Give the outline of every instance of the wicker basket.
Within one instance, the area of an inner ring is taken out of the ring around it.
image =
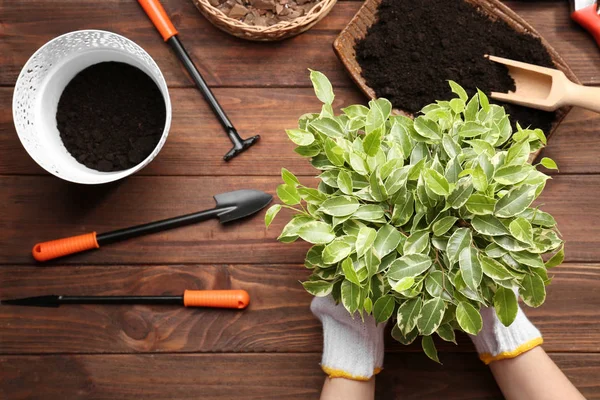
[[[220,29],[232,35],[245,39],[255,41],[276,41],[292,37],[304,32],[312,27],[330,12],[337,0],[322,0],[318,3],[305,15],[290,21],[282,21],[274,25],[268,27],[248,25],[235,19],[229,17],[217,8],[212,6],[208,0],[192,0],[201,13],[214,25]]]
[[[382,0],[366,0],[363,5],[347,26],[343,30],[333,43],[334,50],[353,79],[366,96],[373,98],[377,97],[374,90],[367,85],[361,74],[362,70],[356,59],[355,46],[356,42],[363,38],[372,24],[377,20],[377,9]],[[539,38],[551,57],[557,68],[563,71],[568,78],[576,83],[581,83],[563,59],[537,31],[522,18],[508,7],[497,0],[464,0],[475,6],[493,20],[501,19],[508,23],[512,28],[519,32],[527,33]],[[551,136],[569,111],[571,107],[564,107],[557,110],[556,117],[551,129],[547,136]],[[413,116],[404,110],[395,109],[396,112],[403,115]]]

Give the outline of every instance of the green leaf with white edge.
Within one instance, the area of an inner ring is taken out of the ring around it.
[[[451,99],[449,103],[451,109],[455,114],[459,114],[463,112],[465,108],[465,101],[461,99]]]
[[[502,257],[508,253],[509,252],[498,245],[499,244],[493,243],[488,244],[485,249],[485,253],[488,257],[495,258],[500,258]]]
[[[295,186],[286,184],[282,184],[278,186],[276,191],[279,198],[284,204],[291,205],[295,205],[301,202],[300,196]]]
[[[403,158],[407,158],[411,153],[413,148],[413,144],[408,132],[408,128],[400,124],[399,122],[395,121],[392,125],[390,132],[390,136],[395,139],[395,140],[399,145],[401,149],[404,156]]]
[[[321,153],[321,148],[315,143],[311,144],[313,145],[305,146],[300,146],[295,148],[294,151],[298,154],[304,157],[314,157]]]
[[[454,329],[450,326],[451,325],[447,323],[439,326],[436,332],[440,338],[444,340],[444,341],[451,342],[455,344],[457,344],[455,336]]]
[[[327,199],[327,194],[323,193],[316,189],[301,187],[300,186],[297,190],[301,198],[308,203],[311,204],[319,205]]]
[[[412,331],[416,327],[417,321],[421,312],[423,301],[419,296],[418,298],[406,300],[398,307],[397,314],[397,320],[396,324],[402,333],[406,335]]]
[[[397,325],[394,325],[391,332],[391,336],[397,341],[406,346],[409,345],[414,342],[414,341],[418,335],[418,330],[414,329],[407,334],[402,333],[400,329],[399,329]]]
[[[450,185],[447,179],[443,175],[431,168],[426,168],[422,173],[424,179],[429,189],[437,195],[446,196],[450,195]]]
[[[381,129],[378,129],[371,132],[364,137],[363,146],[364,150],[367,155],[372,157],[376,155],[380,148],[381,147],[382,133]]]
[[[372,204],[367,205],[362,205],[353,213],[353,218],[362,220],[367,221],[377,221],[384,217],[384,211],[382,207],[378,205]]]
[[[372,301],[370,297],[366,297],[363,303],[363,307],[364,309],[367,314],[371,314],[372,313],[373,305]]]
[[[392,287],[392,289],[396,292],[401,293],[409,289],[413,286],[415,282],[415,278],[413,277],[405,277],[396,282]]]
[[[442,140],[442,144],[443,148],[446,153],[450,158],[454,158],[458,156],[458,155],[462,153],[462,149],[461,148],[455,140],[450,135],[446,134],[444,134]]]
[[[345,161],[344,155],[344,151],[341,147],[337,146],[336,142],[330,138],[326,138],[324,144],[325,154],[328,160],[334,165],[339,167],[344,165]]]
[[[351,153],[350,154],[350,164],[353,170],[359,174],[362,175],[367,175],[368,173],[368,168],[365,160],[359,155],[353,152]]]
[[[527,251],[511,251],[510,254],[513,259],[519,263],[525,265],[529,266],[533,268],[544,268],[545,266],[543,261],[540,255],[531,253]]]
[[[451,80],[447,80],[451,88],[452,92],[458,95],[459,99],[460,99],[465,102],[468,100],[468,96],[465,90],[457,83]]]
[[[373,315],[377,323],[381,323],[387,321],[392,315],[394,311],[395,305],[395,301],[394,297],[388,295],[384,295],[377,300],[374,305],[373,310]]]
[[[556,224],[556,220],[549,214],[538,209],[533,208],[529,208],[516,216],[522,217],[530,221],[533,225],[537,225],[548,228],[553,228]]]
[[[481,282],[483,274],[482,268],[478,258],[478,251],[474,248],[470,247],[466,247],[459,253],[459,264],[463,279],[468,288],[474,291],[477,291]]]
[[[326,199],[321,205],[320,211],[328,215],[340,217],[350,215],[357,211],[360,205],[357,199],[353,197],[347,196],[337,196]]]
[[[280,204],[275,204],[268,209],[265,215],[265,224],[267,228],[268,228],[277,214],[278,214],[282,207]]]
[[[362,105],[350,105],[350,106],[343,108],[342,109],[342,110],[349,118],[354,119],[360,117],[366,117],[367,114],[369,110],[369,108]]]
[[[338,187],[342,192],[343,193],[347,195],[351,195],[353,191],[353,187],[352,178],[349,172],[345,171],[346,170],[341,170],[338,175],[337,180]]]
[[[471,182],[471,178],[467,177],[459,179],[457,183],[456,187],[450,195],[447,200],[448,203],[452,208],[457,209],[463,206],[471,195],[473,191],[473,186]]]
[[[505,166],[514,165],[522,165],[526,163],[529,157],[531,150],[529,142],[527,140],[514,144],[509,148],[505,161]]]
[[[396,225],[401,226],[408,222],[412,216],[414,211],[414,206],[415,202],[411,194],[407,191],[405,191],[405,195],[400,198],[401,201],[396,203],[393,210],[391,222]]]
[[[454,157],[447,163],[444,175],[449,183],[456,183],[459,179],[460,174],[463,170],[458,157]]]
[[[528,177],[532,167],[520,165],[510,165],[502,167],[495,171],[493,179],[497,182],[504,185],[512,185],[520,183]]]
[[[558,167],[555,161],[550,158],[546,157],[543,157],[540,162],[540,164],[544,166],[546,168],[552,170],[558,170]]]
[[[564,261],[565,255],[564,250],[564,246],[561,246],[560,250],[553,255],[545,264],[545,267],[548,269],[553,268],[560,265]]]
[[[288,170],[286,168],[282,168],[281,170],[281,174],[283,181],[287,184],[291,186],[299,185],[300,183],[296,176]]]
[[[468,211],[476,215],[488,215],[493,214],[496,201],[495,199],[478,193],[475,193],[470,196],[465,205]]]
[[[480,253],[479,258],[482,270],[485,275],[496,281],[500,281],[507,280],[514,278],[514,277],[504,265],[498,261],[494,259],[484,255]]]
[[[374,200],[380,202],[386,200],[388,197],[384,184],[383,180],[379,176],[377,172],[373,172],[369,179],[370,187],[369,185],[370,193]]]
[[[437,270],[429,273],[425,281],[425,287],[427,292],[433,297],[442,297],[444,290],[444,284],[443,280],[444,276],[442,272]]]
[[[446,307],[445,302],[440,298],[433,298],[424,302],[419,318],[417,321],[417,327],[422,336],[427,336],[435,332],[441,323]]]
[[[454,264],[458,259],[459,254],[466,248],[470,247],[472,239],[471,229],[466,228],[458,228],[451,236],[448,242],[447,249],[446,248],[447,255],[451,263]]]
[[[332,229],[330,225],[324,222],[316,221],[312,221],[305,224],[298,230],[297,234],[304,240],[310,243],[315,244],[325,244],[329,243],[335,239],[335,234]]]
[[[474,306],[467,302],[459,302],[457,306],[456,313],[456,318],[459,325],[464,331],[473,335],[477,335],[481,330],[483,326],[482,318],[478,310]]]
[[[470,144],[474,151],[477,155],[481,155],[482,154],[491,157],[495,154],[495,148],[489,143],[484,140],[480,139],[473,139],[466,142]]]
[[[538,307],[544,303],[546,295],[545,286],[543,281],[541,277],[536,274],[531,275],[526,275],[521,282],[520,294],[523,300],[528,306],[533,307]]]
[[[355,284],[360,286],[362,284],[361,283],[358,277],[351,258],[347,258],[342,261],[341,266],[342,266],[342,270],[346,279]]]
[[[362,295],[361,291],[362,291],[361,287],[354,284],[348,280],[344,280],[341,285],[341,297],[343,305],[350,314],[354,314],[359,308]]]
[[[429,256],[422,254],[411,254],[409,255],[403,256],[393,261],[390,265],[387,276],[391,279],[398,280],[398,281],[406,277],[415,277],[423,273],[431,266],[433,261]]]
[[[435,346],[434,342],[431,336],[423,336],[422,339],[422,348],[425,354],[432,360],[440,364],[442,363],[439,360],[437,350]]]
[[[511,190],[496,203],[494,214],[499,217],[506,218],[512,217],[526,210],[535,198],[536,188],[535,186],[527,185],[522,185]]]
[[[531,245],[519,241],[510,236],[495,236],[492,240],[502,248],[509,251],[521,251],[529,249]]]
[[[463,138],[468,138],[480,136],[488,131],[489,129],[476,122],[466,122],[460,127],[458,131],[458,135]]]
[[[321,280],[317,280],[315,281],[311,281],[301,282],[306,291],[316,297],[325,297],[329,295],[332,291],[334,286],[332,282]]]
[[[472,122],[476,120],[477,113],[479,109],[479,100],[477,95],[476,95],[471,98],[466,105],[464,113],[464,118],[465,122]]]
[[[522,217],[518,217],[509,223],[509,229],[512,236],[518,240],[527,243],[533,243],[533,229],[531,223],[526,219]]]
[[[471,220],[471,224],[475,231],[481,234],[491,236],[501,236],[509,234],[509,232],[505,225],[499,220],[495,217],[491,215],[477,215]]]
[[[384,185],[387,193],[391,196],[398,192],[401,188],[405,187],[408,177],[409,172],[411,168],[410,166],[406,166],[399,168],[392,171],[385,181]]]
[[[370,109],[366,117],[366,124],[365,122],[366,133],[369,134],[375,131],[380,130],[384,126],[386,118],[383,110],[373,101],[369,101]]]
[[[322,254],[323,262],[326,264],[333,264],[338,262],[345,258],[352,252],[352,247],[349,243],[339,238],[326,245]]]
[[[366,253],[368,249],[372,247],[375,241],[377,234],[376,230],[369,227],[365,226],[361,227],[358,233],[356,242],[355,244],[357,255],[360,258]]]
[[[479,98],[479,103],[482,109],[486,112],[488,112],[490,109],[489,100],[485,93],[478,89],[477,90],[477,94]]]
[[[316,71],[311,70],[310,74],[310,78],[312,82],[316,96],[323,103],[328,104],[332,104],[335,97],[333,91],[332,85],[328,79],[323,73]]]
[[[414,128],[417,133],[423,137],[431,140],[438,141],[442,139],[440,128],[436,122],[428,119],[422,116],[418,116],[414,121]]]
[[[517,299],[515,294],[512,290],[503,287],[499,287],[494,295],[493,302],[495,311],[498,318],[503,325],[508,327],[513,323],[517,315],[518,309],[518,304]]]
[[[434,235],[441,236],[448,232],[455,224],[458,220],[458,218],[453,216],[446,216],[434,223],[432,227]]]
[[[406,240],[404,244],[403,249],[404,255],[415,254],[419,254],[424,252],[428,248],[429,240],[429,231],[417,231],[410,235]]]
[[[473,187],[478,191],[482,192],[486,190],[488,186],[488,181],[485,172],[480,165],[477,165],[472,171],[471,175]]]
[[[316,140],[312,133],[301,129],[287,129],[286,133],[291,141],[296,144],[300,146],[307,146],[312,144]]]
[[[310,123],[311,127],[318,132],[331,138],[340,138],[344,136],[344,128],[333,118],[324,117],[315,120]]]
[[[370,277],[376,274],[380,269],[381,260],[376,253],[372,247],[371,247],[365,252],[364,259],[367,269],[368,276]]]
[[[377,235],[374,244],[374,248],[380,258],[384,257],[391,252],[396,249],[401,239],[402,234],[393,226],[389,224],[385,224],[377,231]]]

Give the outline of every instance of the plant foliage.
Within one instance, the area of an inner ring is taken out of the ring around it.
[[[378,322],[395,321],[391,336],[406,345],[422,335],[422,348],[430,358],[439,361],[431,335],[436,334],[444,340],[455,342],[455,330],[476,334],[482,329],[480,306],[494,307],[501,322],[508,326],[514,321],[517,311],[516,288],[526,305],[537,307],[545,301],[545,286],[551,282],[546,270],[561,263],[564,257],[563,246],[553,216],[531,205],[542,191],[549,177],[527,162],[531,153],[546,144],[545,135],[538,129],[512,129],[509,118],[502,107],[489,103],[485,94],[480,91],[470,99],[459,85],[451,81],[450,86],[457,97],[449,101],[438,101],[425,107],[415,119],[392,114],[392,104],[384,98],[369,101],[369,107],[354,105],[342,109],[343,115],[334,115],[332,104],[334,97],[331,84],[323,74],[312,70],[311,77],[317,97],[324,103],[321,112],[302,115],[297,128],[286,131],[299,155],[309,158],[316,169],[320,171],[318,188],[305,187],[289,170],[282,169],[283,184],[276,189],[281,203],[270,208],[265,219],[267,227],[282,207],[294,210],[294,216],[283,229],[279,240],[286,243],[301,239],[313,244],[307,254],[305,266],[313,272],[303,285],[314,297],[331,295],[351,313],[372,314]],[[545,158],[541,164],[547,168],[557,168],[552,160]],[[545,264],[542,254],[556,252]]]

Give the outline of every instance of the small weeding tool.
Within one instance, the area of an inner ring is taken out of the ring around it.
[[[597,0],[571,0],[571,18],[589,32],[594,38],[600,47],[600,10],[598,7]]]
[[[247,139],[242,139],[220,105],[178,38],[178,32],[167,15],[159,0],[137,0],[144,10],[165,41],[170,45],[188,72],[216,115],[227,134],[233,145],[232,149],[222,158],[227,162],[254,144],[259,140],[260,136],[257,135]]]
[[[7,300],[1,300],[0,304],[5,305],[14,305],[44,307],[58,307],[64,304],[102,304],[113,305],[134,304],[157,305],[183,305],[187,307],[199,307],[222,308],[243,309],[248,306],[250,299],[248,293],[243,290],[185,290],[183,296],[67,296],[49,295]]]
[[[563,106],[576,106],[600,113],[600,88],[582,86],[574,83],[567,78],[563,72],[558,70],[534,65],[494,56],[488,56],[490,60],[506,66],[511,76],[515,82],[516,88],[515,92],[507,93],[492,92],[491,97],[498,100],[547,111],[553,111]]]
[[[46,261],[68,255],[99,248],[100,246],[131,238],[175,228],[199,222],[218,217],[221,223],[233,221],[253,214],[259,211],[271,202],[272,196],[261,191],[255,190],[240,190],[218,194],[214,196],[216,207],[212,209],[163,220],[100,234],[93,232],[81,235],[36,244],[33,248],[32,255],[38,261]]]

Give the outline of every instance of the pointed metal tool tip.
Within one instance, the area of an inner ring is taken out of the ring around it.
[[[24,298],[17,299],[1,300],[0,303],[2,305],[16,305],[27,306],[50,307],[59,307],[59,297],[55,295],[48,295],[46,296],[40,296]]]
[[[272,196],[264,192],[257,190],[244,189],[220,194],[214,196],[218,208],[224,211],[218,215],[221,223],[229,222],[238,219],[251,215],[259,211],[268,205],[272,200]]]

